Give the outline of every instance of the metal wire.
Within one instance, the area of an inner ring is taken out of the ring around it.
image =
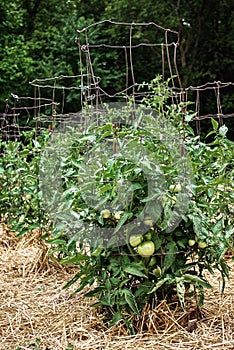
[[[135,50],[140,47],[144,49],[151,48],[157,62],[161,65],[160,71],[155,71],[155,75],[162,75],[162,82],[169,78],[172,85],[171,103],[181,103],[194,102],[193,109],[195,113],[194,118],[196,125],[196,132],[200,134],[201,121],[206,119],[217,118],[221,126],[225,119],[234,117],[234,111],[225,113],[221,102],[227,88],[233,91],[234,83],[217,81],[209,82],[199,86],[190,86],[183,89],[177,65],[177,48],[179,44],[179,37],[177,32],[160,26],[153,22],[145,23],[132,23],[104,20],[90,25],[77,31],[76,42],[78,50],[80,75],[63,75],[42,79],[36,79],[30,82],[34,89],[34,96],[22,97],[12,93],[6,102],[5,112],[0,114],[0,138],[9,138],[20,137],[21,132],[30,127],[32,119],[37,128],[48,127],[48,123],[61,121],[67,118],[70,112],[67,112],[67,96],[72,93],[80,102],[81,109],[85,103],[98,108],[106,101],[118,100],[125,101],[132,99],[134,103],[140,102],[142,98],[153,93],[146,90],[139,89],[142,84],[135,71],[134,56]],[[121,73],[125,75],[124,86],[120,89],[113,92],[113,86],[104,87],[102,82],[105,77],[101,77],[96,74],[97,69],[93,59],[99,48],[105,49],[107,53],[123,52],[125,66]],[[110,38],[104,37],[104,42],[90,43],[93,31],[101,30],[103,26],[111,26],[112,33],[117,25],[128,29],[128,35],[122,45],[115,42],[115,37]],[[148,40],[139,39],[137,43],[133,42],[135,28],[150,28],[162,35],[162,42],[152,43]],[[208,111],[205,107],[208,92],[212,97],[216,110]],[[169,33],[174,38],[169,42]],[[72,109],[71,114],[79,111]]]

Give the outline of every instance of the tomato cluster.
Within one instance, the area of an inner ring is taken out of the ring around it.
[[[155,247],[154,243],[151,239],[151,235],[152,234],[148,233],[144,235],[144,236],[140,234],[135,234],[130,236],[129,241],[130,245],[134,248],[135,248],[138,253],[141,257],[149,257],[153,255],[155,251]]]

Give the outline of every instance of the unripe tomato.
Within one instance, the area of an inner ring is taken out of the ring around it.
[[[153,255],[150,259],[150,261],[148,265],[148,267],[152,267],[152,266],[156,265],[157,261],[156,257],[154,256]]]
[[[207,243],[201,240],[199,240],[198,243],[198,247],[201,249],[203,249],[207,247]]]
[[[132,247],[137,247],[143,240],[143,239],[142,235],[138,234],[136,235],[131,235],[129,239],[129,242]]]
[[[192,239],[191,238],[188,242],[189,246],[191,246],[191,247],[195,245],[196,243],[196,241]]]
[[[180,183],[177,184],[173,185],[171,185],[169,186],[169,190],[175,192],[176,193],[181,192],[182,188]]]
[[[111,214],[109,210],[107,209],[105,209],[100,212],[101,216],[105,219],[110,218]]]
[[[155,246],[153,242],[151,241],[146,241],[144,242],[139,245],[138,244],[137,250],[139,255],[143,257],[149,257],[154,254],[155,248]]]

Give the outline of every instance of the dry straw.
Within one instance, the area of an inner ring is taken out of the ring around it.
[[[187,312],[183,312],[177,304],[169,305],[163,302],[151,311],[146,311],[142,317],[136,323],[139,330],[137,335],[131,336],[120,322],[109,330],[102,324],[102,317],[96,309],[91,308],[92,301],[83,298],[83,292],[72,296],[72,290],[62,290],[63,285],[76,273],[76,267],[62,267],[47,256],[48,247],[39,240],[39,232],[34,232],[30,235],[17,239],[4,225],[0,225],[0,252],[1,256],[0,265],[0,328],[1,350],[85,350],[139,349],[178,350],[213,349],[234,349],[234,293],[233,270],[231,271],[230,280],[227,284],[224,295],[221,295],[221,281],[219,273],[209,277],[214,289],[206,293],[205,305],[202,311],[202,316],[199,320],[195,311],[195,307],[192,303]],[[230,261],[230,266],[234,264]]]

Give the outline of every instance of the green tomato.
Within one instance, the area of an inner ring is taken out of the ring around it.
[[[149,257],[153,255],[155,250],[155,246],[153,242],[151,241],[146,241],[144,242],[139,245],[138,244],[137,250],[139,255],[143,257]]]
[[[198,243],[198,247],[201,249],[203,249],[207,247],[207,243],[201,240],[199,240]]]
[[[136,235],[131,235],[129,239],[129,242],[132,247],[137,247],[143,240],[143,239],[142,235],[138,234]]]
[[[155,256],[152,256],[150,259],[150,261],[148,265],[148,267],[153,267],[155,264],[156,266],[157,260]]]
[[[180,183],[173,185],[171,185],[169,186],[169,190],[176,193],[181,192],[182,188]]]
[[[188,242],[188,245],[191,247],[195,245],[196,243],[196,241],[192,239],[191,238]]]
[[[107,209],[105,209],[100,212],[101,216],[105,219],[110,218],[111,214],[109,210]]]

